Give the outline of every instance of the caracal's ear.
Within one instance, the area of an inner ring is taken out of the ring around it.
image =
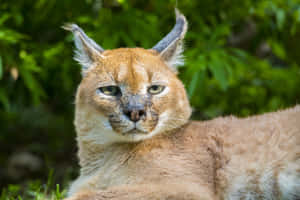
[[[151,49],[153,49],[160,53],[160,55],[165,62],[176,72],[177,70],[176,71],[177,66],[182,65],[184,64],[182,52],[183,52],[183,39],[186,33],[188,25],[187,21],[184,15],[183,15],[176,9],[175,8],[176,18],[176,23],[170,33],[169,33],[160,41]]]
[[[99,60],[102,56],[101,55],[104,50],[104,49],[97,44],[97,43],[87,36],[84,32],[78,25],[74,24],[67,24],[62,27],[64,29],[72,32],[74,36],[74,41],[76,48],[74,59],[80,63],[82,67],[82,72],[83,76],[85,75],[88,70],[92,67],[95,62]]]

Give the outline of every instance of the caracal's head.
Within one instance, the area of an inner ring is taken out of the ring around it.
[[[80,140],[87,141],[98,144],[109,144],[117,142],[134,142],[149,138],[157,134],[164,133],[182,126],[190,117],[191,111],[184,87],[180,80],[176,77],[176,66],[182,63],[181,54],[182,50],[181,43],[187,29],[187,23],[185,17],[176,10],[176,24],[169,34],[150,50],[139,48],[123,48],[112,50],[105,50],[98,45],[83,32],[77,25],[73,24],[65,26],[64,28],[73,32],[74,36],[74,40],[77,48],[75,59],[82,65],[82,70],[83,78],[77,90],[75,124],[77,131]]]

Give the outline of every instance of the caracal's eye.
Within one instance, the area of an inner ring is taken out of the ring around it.
[[[153,85],[148,88],[148,93],[152,94],[153,95],[161,93],[165,88],[165,86],[159,85]]]
[[[103,87],[100,87],[99,90],[104,94],[110,96],[117,96],[121,95],[121,91],[119,87],[117,86],[107,86]]]

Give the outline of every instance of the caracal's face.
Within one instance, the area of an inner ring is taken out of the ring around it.
[[[88,125],[89,129],[93,129],[95,125],[103,128],[103,132],[109,129],[108,134],[114,134],[118,135],[120,140],[138,141],[152,136],[158,133],[170,130],[179,126],[186,122],[190,115],[190,109],[184,88],[182,84],[171,69],[167,66],[156,52],[152,50],[147,50],[139,48],[129,49],[123,49],[108,50],[103,52],[99,60],[85,75],[78,89],[77,98],[78,110],[86,109],[90,114],[84,116],[85,120],[94,120],[98,117],[100,125],[98,124]],[[89,123],[81,120],[79,123]],[[97,134],[94,130],[92,134]]]

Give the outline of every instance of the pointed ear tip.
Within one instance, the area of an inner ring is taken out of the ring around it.
[[[185,16],[176,8],[175,7],[176,20],[176,24],[178,21],[182,21],[183,25],[183,34],[184,36],[187,31],[188,27],[188,22]]]
[[[71,23],[66,23],[60,27],[62,28],[62,29],[73,32],[78,28],[79,28],[77,24]]]
[[[180,15],[181,13],[177,7],[173,10],[175,10],[175,13],[176,17]]]
[[[180,12],[178,8],[175,8],[176,21],[178,19],[182,19],[183,20],[187,23],[186,17]]]

